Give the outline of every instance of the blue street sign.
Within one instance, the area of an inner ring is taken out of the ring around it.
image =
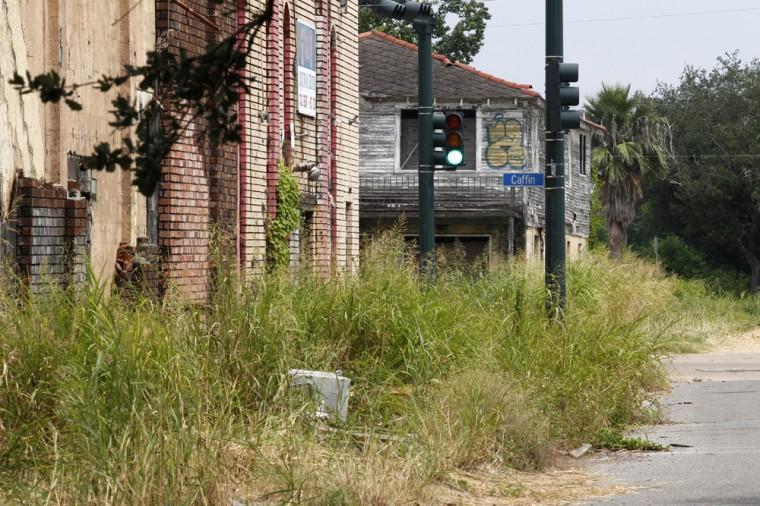
[[[544,187],[544,173],[505,173],[503,177],[503,182],[504,186],[513,187]]]

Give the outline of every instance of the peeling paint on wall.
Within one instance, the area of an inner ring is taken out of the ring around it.
[[[102,74],[117,75],[125,64],[140,65],[145,63],[146,52],[155,48],[155,1],[49,0],[1,0],[0,5],[0,178],[4,192],[2,201],[7,207],[17,171],[28,177],[66,187],[68,176],[68,158],[70,154],[86,154],[99,142],[118,144],[122,133],[109,127],[111,103],[117,90],[107,94],[87,86],[77,89],[75,98],[84,105],[84,110],[75,112],[53,104],[43,105],[34,93],[22,97],[7,82],[13,72],[37,74],[54,69],[69,83],[90,82]],[[90,257],[92,269],[106,281],[113,279],[114,259],[120,242],[128,242],[133,246],[146,229],[146,203],[131,184],[131,174],[118,172],[98,172],[95,177],[98,185],[98,198],[91,203],[93,218]],[[137,83],[133,80],[126,83],[117,91],[137,101]]]
[[[7,206],[9,202],[16,171],[21,171],[25,175],[31,177],[42,177],[44,170],[44,135],[40,119],[40,104],[38,98],[32,95],[21,96],[7,81],[14,72],[25,74],[29,68],[27,58],[28,50],[22,25],[22,11],[17,0],[7,0],[0,3],[0,82],[0,176],[2,180],[2,202]]]

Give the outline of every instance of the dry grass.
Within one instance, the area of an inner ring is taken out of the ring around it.
[[[706,351],[713,353],[760,353],[760,328],[756,328],[747,332],[732,333],[714,336],[706,341],[705,347]]]
[[[545,319],[543,282],[540,273],[513,262],[488,274],[453,267],[441,272],[435,284],[422,283],[401,238],[391,238],[367,251],[358,276],[329,282],[318,277],[280,273],[246,284],[222,270],[217,277],[217,291],[207,307],[187,307],[169,299],[160,305],[151,300],[128,301],[106,296],[97,285],[26,299],[0,295],[0,488],[8,504],[229,504],[233,499],[255,503],[330,504],[430,504],[443,499],[441,486],[472,478],[473,497],[556,501],[577,489],[589,493],[603,486],[589,477],[556,471],[546,477],[509,471],[542,469],[552,462],[555,449],[587,441],[602,429],[630,422],[651,389],[662,383],[662,336],[650,332],[649,318],[664,311],[675,298],[676,281],[633,257],[618,265],[594,255],[570,266],[569,278],[570,307],[561,323]],[[287,391],[287,369],[343,370],[352,380],[349,420],[344,424],[318,425],[310,415],[313,405]]]
[[[653,331],[669,336],[671,351],[681,353],[707,352],[723,341],[730,342],[760,326],[760,297],[712,292],[704,282],[692,280],[675,280],[674,301],[662,313],[651,319],[649,324]]]
[[[537,473],[530,473],[499,469],[452,473],[448,483],[441,483],[433,486],[434,496],[432,504],[467,506],[484,505],[564,505],[594,498],[623,494],[630,490],[626,487],[612,484],[604,477],[577,470],[564,470],[558,469]]]
[[[427,479],[429,462],[400,457],[393,445],[371,444],[349,451],[326,451],[323,446],[308,446],[295,453],[283,453],[282,449],[269,448],[265,466],[252,475],[248,467],[240,476],[247,479],[225,486],[225,503],[258,504],[355,504],[378,505],[416,504],[445,505],[564,505],[583,500],[627,493],[631,488],[612,483],[605,477],[570,468],[568,464],[539,471],[523,472],[497,465],[471,467],[469,471],[458,470],[446,472],[433,481]],[[269,467],[273,461],[283,465],[287,458],[288,465],[299,468],[299,475],[293,476],[283,473],[281,467]],[[249,449],[237,449],[249,455],[245,460],[251,462]],[[292,478],[296,478],[297,487],[293,487]]]

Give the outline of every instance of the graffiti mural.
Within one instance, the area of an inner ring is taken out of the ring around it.
[[[501,114],[496,114],[487,125],[487,146],[485,159],[488,166],[499,169],[503,168],[522,169],[527,165],[527,151],[524,146],[524,138],[522,124],[517,120],[505,117]]]

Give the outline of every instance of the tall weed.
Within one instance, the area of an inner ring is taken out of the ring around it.
[[[400,236],[389,235],[366,248],[358,274],[329,281],[307,272],[279,272],[244,283],[219,261],[214,293],[207,306],[186,306],[174,300],[123,300],[117,295],[106,296],[94,278],[82,289],[55,290],[38,297],[0,296],[0,487],[7,502],[146,504],[219,504],[233,497],[253,496],[270,501],[391,504],[403,498],[424,497],[424,485],[456,468],[471,468],[487,464],[536,469],[549,462],[553,448],[586,440],[601,429],[629,422],[646,396],[663,378],[659,360],[665,343],[649,320],[673,302],[678,284],[650,265],[632,258],[619,265],[595,255],[572,265],[569,274],[570,305],[562,321],[546,321],[542,274],[519,262],[506,262],[493,272],[459,268],[451,261],[432,284],[418,277],[413,254]],[[294,401],[286,386],[289,368],[340,370],[353,381],[349,421],[337,427],[319,426],[309,415],[309,406]],[[381,476],[397,485],[388,489],[373,482]]]

